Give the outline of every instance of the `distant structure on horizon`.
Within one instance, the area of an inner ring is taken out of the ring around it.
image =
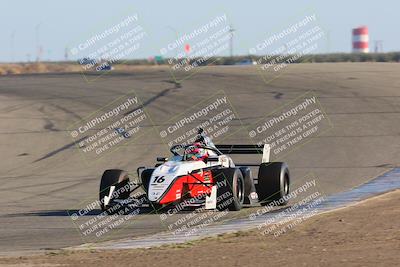
[[[368,53],[369,51],[369,40],[368,27],[366,26],[360,26],[362,27],[354,28],[352,31],[352,49],[353,53]]]

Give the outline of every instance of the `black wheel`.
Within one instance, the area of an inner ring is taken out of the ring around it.
[[[272,201],[276,201],[281,205],[287,205],[288,199],[284,197],[289,194],[290,184],[290,178],[288,166],[282,162],[273,162],[269,163],[262,163],[259,168],[258,180],[258,184],[256,186],[258,197],[262,205],[266,205]]]
[[[238,211],[242,208],[245,196],[245,185],[242,173],[239,169],[233,168],[228,168],[224,169],[220,169],[213,171],[213,176],[218,186],[217,191],[217,210],[223,210],[227,209],[231,211]]]
[[[142,171],[141,176],[142,186],[144,191],[148,198],[148,193],[150,181],[152,174],[154,171],[154,169],[150,168]],[[158,211],[161,211],[162,207],[162,205],[155,202],[152,202],[150,206],[154,209]]]
[[[128,199],[130,194],[129,181],[128,173],[122,170],[114,169],[110,170],[106,170],[103,174],[101,178],[100,187],[99,197],[101,208],[103,211],[107,210],[109,205],[105,205],[105,197],[109,197],[111,187],[115,185],[112,195],[112,199]],[[113,200],[106,201],[109,203]]]
[[[143,189],[148,196],[149,183],[150,183],[151,176],[154,170],[154,169],[149,168],[151,169],[144,169],[141,174],[141,178],[142,184]]]

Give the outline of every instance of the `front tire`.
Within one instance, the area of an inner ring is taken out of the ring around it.
[[[148,196],[148,194],[149,186],[151,177],[153,172],[154,172],[154,169],[150,168],[151,169],[144,169],[141,173],[141,177],[142,185],[143,189]]]
[[[115,195],[114,195],[113,199],[125,199],[129,198],[130,193],[129,186],[129,180],[128,173],[125,171],[117,169],[109,169],[111,170],[106,170],[103,174],[101,178],[99,196],[100,204],[102,211],[107,211],[110,205],[105,205],[105,197],[109,197],[111,188],[113,186],[115,186],[114,191]],[[108,203],[112,202],[111,198]]]
[[[148,199],[149,195],[149,187],[152,174],[154,171],[153,167],[148,169],[144,169],[141,173],[141,178],[143,190],[144,190],[147,197]],[[155,202],[151,202],[151,207],[156,211],[161,211],[162,207],[162,205]]]
[[[213,177],[217,185],[220,185],[217,189],[217,209],[221,211],[227,209],[231,211],[239,211],[242,207],[244,202],[245,194],[245,185],[244,181],[243,176],[240,170],[235,168],[228,168],[224,169],[219,169],[213,172]]]

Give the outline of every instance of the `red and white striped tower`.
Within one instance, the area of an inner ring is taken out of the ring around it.
[[[359,27],[352,30],[352,42],[353,52],[358,53],[368,53],[369,51],[369,41],[368,28],[365,26],[361,26],[363,27]]]

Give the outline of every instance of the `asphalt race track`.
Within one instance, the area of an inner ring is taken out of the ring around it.
[[[303,183],[306,176],[314,176],[322,193],[329,195],[357,186],[400,164],[400,65],[395,63],[348,63],[300,64],[291,66],[273,81],[265,83],[255,66],[207,67],[179,84],[175,83],[168,69],[162,67],[139,69],[133,73],[111,72],[89,83],[79,74],[54,74],[20,75],[0,77],[0,108],[1,112],[0,129],[1,163],[0,180],[0,252],[30,251],[79,245],[87,241],[81,235],[68,214],[83,207],[88,201],[97,200],[100,177],[104,169],[119,168],[134,172],[138,166],[153,165],[157,156],[168,156],[168,150],[154,127],[162,126],[171,118],[222,90],[228,97],[239,117],[230,131],[239,133],[227,136],[226,143],[246,143],[249,137],[240,131],[240,127],[252,125],[274,110],[311,91],[316,95],[332,124],[330,129],[287,155],[284,159],[290,167],[294,185]],[[145,136],[87,165],[83,160],[68,131],[68,127],[119,97],[123,96],[134,90],[152,119],[152,123],[143,126],[149,130]],[[168,222],[162,221],[158,214],[142,214],[128,221],[105,238],[112,239],[138,236],[167,230]],[[243,213],[230,212],[225,219],[244,216],[248,210]],[[186,213],[171,216],[168,220],[177,220]],[[88,220],[96,214],[90,213],[84,218]]]

